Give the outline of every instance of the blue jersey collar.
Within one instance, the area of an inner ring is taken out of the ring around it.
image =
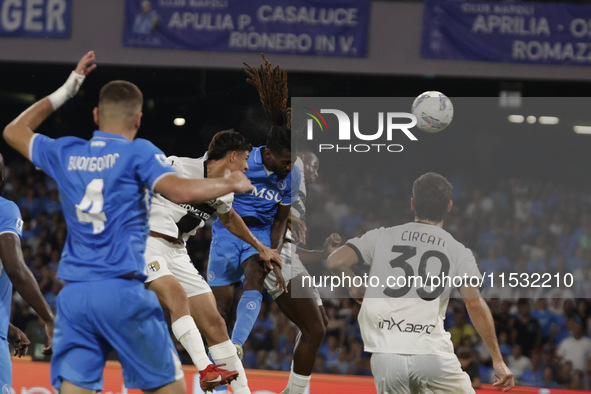
[[[255,163],[260,164],[262,164],[267,176],[269,176],[274,173],[268,169],[264,164],[262,159],[262,155],[261,151],[265,148],[265,146],[261,146],[259,147],[254,149],[254,155],[253,159]]]
[[[128,139],[121,135],[113,133],[97,130],[95,130],[93,134],[93,138],[111,139],[129,141]]]

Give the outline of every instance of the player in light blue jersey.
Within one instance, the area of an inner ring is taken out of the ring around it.
[[[57,182],[62,200],[62,206],[69,232],[58,270],[58,277],[67,282],[58,296],[51,371],[52,385],[62,393],[91,393],[103,389],[102,373],[109,350],[116,349],[123,368],[125,387],[142,389],[155,393],[185,393],[186,387],[182,370],[156,295],[144,288],[145,273],[144,248],[149,229],[148,222],[150,198],[155,191],[178,203],[199,203],[233,192],[240,193],[252,190],[250,183],[240,171],[215,179],[187,179],[179,177],[168,163],[162,151],[146,140],[135,138],[141,122],[143,98],[140,89],[127,81],[112,81],[101,88],[98,106],[92,111],[98,128],[89,141],[74,137],[53,139],[33,132],[51,113],[75,94],[85,78],[94,68],[95,54],[91,51],[84,55],[64,85],[49,96],[32,105],[4,129],[4,137],[9,144],[43,170]]]
[[[276,249],[280,247],[285,233],[292,199],[292,180],[296,183],[294,187],[296,198],[299,182],[299,170],[292,177],[291,132],[287,127],[273,126],[267,138],[267,145],[253,148],[247,162],[249,168],[245,173],[253,185],[253,190],[248,194],[236,195],[233,204],[235,210],[257,239],[267,246]],[[260,310],[264,280],[269,270],[263,265],[255,248],[230,233],[218,219],[212,225],[212,238],[207,277],[223,317],[228,321],[230,314],[236,285],[244,281],[244,291],[237,307],[236,318],[231,340],[241,347],[250,333]],[[284,289],[286,287],[279,269],[274,269],[278,281]]]
[[[54,320],[52,312],[41,292],[37,282],[23,259],[20,241],[23,223],[19,209],[15,203],[0,196],[0,388],[3,393],[10,392],[12,381],[11,359],[9,349],[9,342],[13,347],[16,355],[24,355],[29,341],[20,330],[9,323],[11,310],[13,284],[19,293],[34,309],[45,322],[49,345],[42,351],[46,354],[51,354],[51,342]],[[5,168],[3,158],[0,154],[0,194],[5,184]]]
[[[282,246],[292,203],[297,200],[302,173],[293,165],[289,112],[286,108],[287,98],[287,77],[285,72],[277,67],[273,69],[265,58],[265,64],[260,71],[249,66],[245,70],[249,77],[247,81],[255,86],[259,92],[263,106],[273,125],[268,133],[266,146],[253,149],[250,155],[248,176],[254,186],[253,192],[236,198],[233,206],[260,241],[280,250]],[[267,274],[262,268],[255,251],[227,234],[218,223],[214,223],[212,244],[210,254],[208,277],[220,309],[227,318],[230,312],[235,283],[244,279],[244,292],[236,308],[236,319],[232,335],[232,340],[240,352],[251,331],[260,310],[263,283]],[[314,298],[290,298],[284,277],[274,269],[275,281],[281,284],[276,301],[282,312],[303,331],[294,353],[294,367],[290,376],[290,382],[295,380],[298,385],[305,387],[309,380],[312,368],[325,331],[322,316]]]

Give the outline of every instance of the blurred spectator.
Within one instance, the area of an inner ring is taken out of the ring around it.
[[[472,343],[475,343],[476,339],[476,332],[473,326],[467,322],[467,317],[466,312],[464,308],[457,308],[454,312],[454,325],[449,331],[451,335],[451,340],[455,348],[461,343],[464,338],[469,338]]]
[[[532,352],[530,360],[531,362],[531,367],[525,369],[522,374],[519,380],[521,384],[527,386],[538,387],[542,384],[543,380],[543,374],[544,366],[542,358],[539,351],[534,351],[536,352]]]
[[[325,308],[328,319],[328,323],[326,329],[326,336],[333,335],[337,337],[337,342],[339,345],[343,345],[345,340],[346,330],[346,324],[345,319],[338,315],[337,314],[337,308],[333,305],[326,303]]]
[[[543,372],[543,378],[541,384],[537,387],[552,388],[559,388],[561,387],[555,379],[554,376],[554,372],[552,367],[550,366],[545,366]]]
[[[517,316],[514,322],[514,327],[512,335],[512,341],[521,345],[521,349],[524,355],[528,357],[533,349],[541,345],[542,336],[540,327],[536,320],[532,319],[530,315],[530,301],[527,299],[519,299],[517,304],[518,312]]]
[[[326,367],[329,372],[334,373],[346,373],[347,368],[346,364],[340,364],[344,359],[344,353],[342,352],[342,348],[338,346],[338,338],[334,335],[327,335],[325,344],[320,348],[319,353],[323,355],[326,361]]]
[[[258,349],[264,348],[266,349],[270,349],[272,344],[268,339],[272,334],[275,327],[275,321],[273,317],[269,312],[268,308],[268,304],[263,302],[257,319],[254,324],[253,328],[249,337],[249,341],[253,341],[253,346]]]
[[[553,333],[553,328],[555,324],[554,320],[555,316],[548,308],[548,303],[546,298],[540,298],[535,301],[535,305],[534,309],[531,313],[531,317],[539,324],[542,336],[542,342],[545,343],[551,340]]]
[[[45,324],[39,316],[38,318],[29,320],[24,331],[25,334],[31,342],[28,353],[34,361],[50,361],[52,355],[44,355],[42,351],[47,345],[47,337],[45,331]]]
[[[508,366],[514,374],[516,381],[520,381],[523,374],[527,369],[532,370],[532,364],[529,358],[523,355],[521,346],[518,344],[514,344],[512,348],[512,352],[510,356],[507,357],[507,364]]]
[[[461,365],[462,370],[466,372],[470,378],[473,388],[481,388],[480,373],[480,367],[476,354],[469,349],[471,348],[464,347],[460,347],[457,351],[457,355]]]
[[[573,369],[581,371],[587,370],[586,369],[588,361],[591,357],[591,339],[583,336],[583,326],[579,318],[571,320],[570,325],[573,336],[565,339],[560,343],[556,352],[558,357],[565,361],[569,361],[572,363]]]
[[[488,248],[488,253],[486,258],[480,260],[479,267],[483,275],[490,273],[502,272],[509,271],[511,266],[509,261],[506,256],[499,255],[499,245],[496,243],[492,243]]]

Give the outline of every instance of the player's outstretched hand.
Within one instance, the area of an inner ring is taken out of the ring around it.
[[[342,242],[340,234],[336,233],[332,233],[329,237],[326,238],[323,244],[322,253],[323,259],[327,259],[329,255],[333,252],[339,247],[340,247]]]
[[[493,386],[500,387],[504,388],[504,392],[511,390],[515,385],[514,379],[514,375],[508,367],[504,362],[497,363],[493,362],[493,369],[499,374],[493,374],[494,381]]]
[[[270,262],[272,263],[272,269],[275,274],[276,278],[274,285],[280,287],[285,293],[289,292],[284,278],[282,274],[281,268],[274,262]]]
[[[83,76],[87,76],[91,72],[98,66],[94,64],[95,58],[95,53],[91,50],[82,56],[77,65],[74,71],[78,74]]]
[[[45,324],[45,330],[48,340],[48,346],[43,349],[42,353],[45,355],[51,355],[52,353],[52,341],[54,328],[54,324],[55,323],[51,322]]]
[[[8,336],[8,340],[9,344],[13,347],[14,351],[14,356],[18,356],[19,358],[26,355],[28,350],[28,346],[29,346],[31,342],[27,337],[20,329],[16,327],[9,323]]]
[[[239,171],[234,171],[232,172],[226,171],[223,178],[230,180],[234,188],[233,192],[238,193],[246,193],[252,191],[253,186],[250,181],[243,172]]]
[[[282,261],[280,255],[276,249],[272,249],[268,247],[263,245],[261,249],[258,251],[261,260],[268,271],[273,270],[273,264],[277,265],[281,270],[282,266]]]
[[[306,240],[307,226],[303,220],[292,215],[290,215],[290,228],[296,241],[304,245],[306,244]]]

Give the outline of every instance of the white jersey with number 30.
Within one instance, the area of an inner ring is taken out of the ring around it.
[[[450,340],[450,335],[444,330],[443,323],[453,283],[457,286],[461,278],[471,277],[482,278],[471,251],[453,238],[448,232],[437,226],[418,222],[412,222],[403,225],[372,230],[360,237],[349,240],[347,244],[355,250],[362,262],[371,265],[368,286],[358,318],[366,352],[378,353],[417,354],[437,354],[442,355],[453,354],[453,346]]]

